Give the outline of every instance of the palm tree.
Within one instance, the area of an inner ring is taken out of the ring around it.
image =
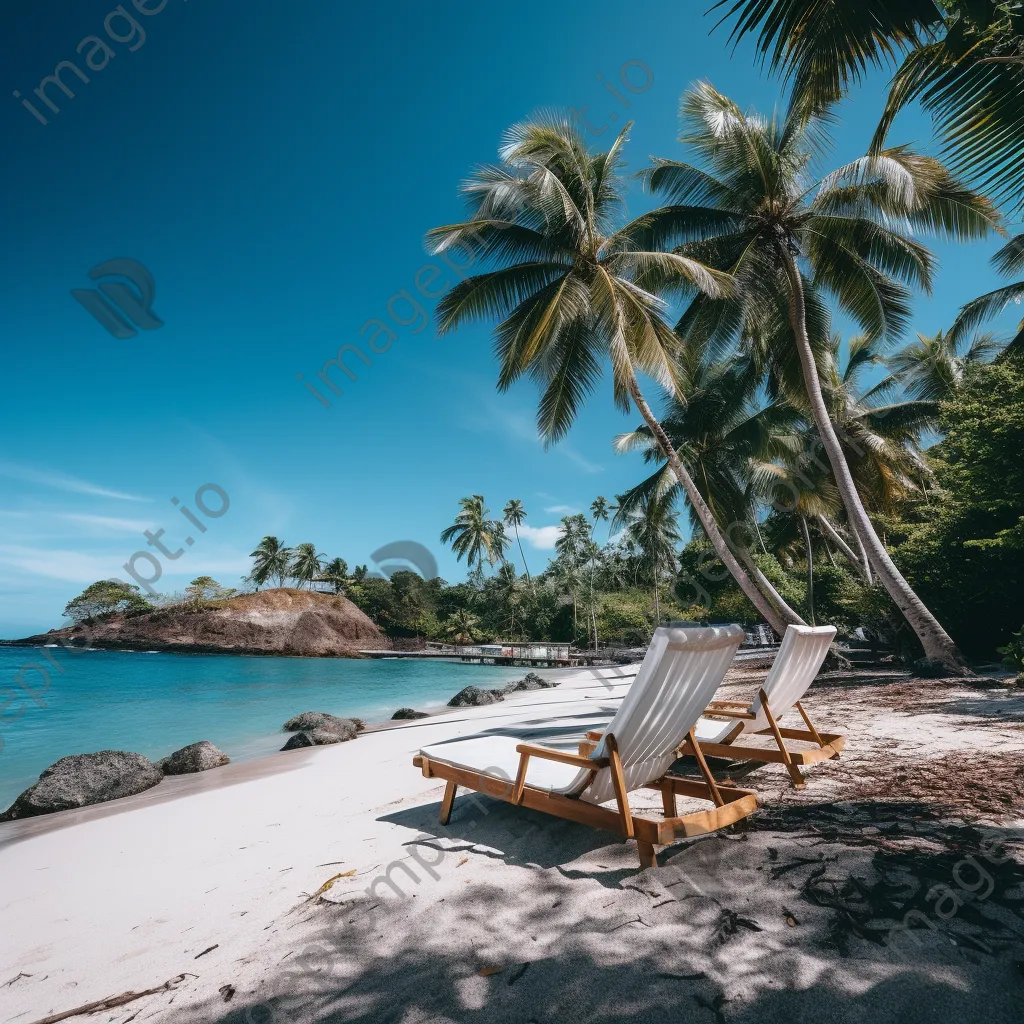
[[[323,566],[317,581],[329,584],[335,594],[341,594],[348,579],[348,564],[343,558],[335,557]]]
[[[593,520],[590,533],[591,548],[595,549],[590,560],[591,567],[590,580],[590,593],[589,598],[593,645],[593,650],[597,651],[598,643],[598,636],[596,614],[596,606],[594,596],[594,584],[599,558],[594,539],[594,535],[598,522],[609,521],[609,505],[605,496],[598,496],[590,505],[591,516]]]
[[[1024,299],[1024,279],[994,290],[966,304],[961,311],[950,332],[954,343],[983,322],[1002,311],[1011,301],[1019,306]],[[1000,273],[1007,275],[1024,270],[1024,232],[1014,237],[993,256],[992,263]],[[1006,347],[1006,351],[1017,353],[1024,351],[1024,318],[1017,327],[1017,334]]]
[[[1020,98],[1024,93],[1024,11],[1020,4],[970,0],[758,0],[718,0],[713,9],[729,6],[722,20],[735,16],[730,39],[736,41],[751,32],[758,32],[757,47],[771,65],[793,79],[796,92],[812,103],[837,101],[851,83],[859,83],[870,66],[890,67],[902,58],[891,84],[888,101],[872,149],[879,151],[897,113],[919,99],[943,137],[954,168],[1019,207],[1024,204],[1024,120],[1020,116]]]
[[[318,554],[314,544],[307,542],[296,545],[288,574],[297,581],[300,587],[305,582],[310,590],[314,581],[321,574],[324,555]]]
[[[248,578],[256,585],[257,589],[272,579],[276,579],[278,587],[283,587],[285,580],[288,576],[292,553],[291,549],[285,546],[275,536],[265,536],[250,556],[254,559],[253,569]]]
[[[760,570],[749,552],[749,541],[759,532],[750,481],[751,463],[784,453],[799,413],[783,400],[760,405],[757,400],[762,374],[752,359],[733,357],[716,363],[706,357],[706,351],[692,344],[683,357],[685,400],[674,399],[670,404],[661,426],[690,469],[695,483],[729,543],[762,591],[771,599],[786,623],[804,624],[802,620]],[[642,426],[615,439],[617,451],[641,450],[646,461],[661,464],[656,472],[620,497],[617,522],[626,523],[645,497],[669,493],[675,498],[678,488],[648,427]],[[691,508],[691,526],[701,527]]]
[[[484,505],[484,498],[480,495],[473,495],[459,500],[460,510],[453,524],[443,531],[440,538],[443,543],[451,543],[459,561],[465,556],[469,565],[481,568],[484,560],[493,565],[503,557],[505,538],[501,524],[488,518],[491,512]]]
[[[673,569],[676,559],[676,548],[680,541],[678,530],[678,514],[675,510],[673,496],[668,494],[646,496],[642,498],[627,527],[630,534],[642,550],[652,573],[654,604],[654,626],[660,625],[660,589],[664,573]]]
[[[561,518],[562,530],[555,544],[555,549],[560,561],[567,568],[560,578],[572,596],[574,613],[574,642],[578,632],[578,599],[582,568],[585,558],[589,541],[589,528],[584,515],[578,514]]]
[[[516,609],[522,605],[522,586],[513,564],[509,562],[503,562],[496,576],[498,594],[510,610],[510,639],[516,639]]]
[[[764,617],[780,631],[784,624],[729,549],[688,472],[659,425],[639,386],[638,371],[646,374],[670,391],[677,389],[674,360],[681,343],[666,322],[663,298],[692,287],[721,300],[731,291],[732,279],[692,258],[632,244],[639,221],[613,229],[623,205],[622,152],[629,130],[628,124],[607,153],[590,154],[579,129],[567,118],[545,116],[511,128],[501,149],[502,165],[482,167],[462,188],[472,208],[468,220],[430,230],[427,240],[436,253],[471,237],[482,260],[497,267],[460,281],[437,304],[438,333],[445,334],[475,319],[496,319],[495,340],[500,366],[498,386],[502,392],[527,373],[542,387],[538,411],[538,430],[547,443],[555,443],[569,431],[581,404],[600,379],[602,355],[611,360],[614,400],[626,412],[632,402],[651,429],[722,561]]]
[[[937,403],[951,398],[962,381],[965,370],[971,364],[988,362],[1003,350],[1003,345],[990,334],[976,335],[964,352],[953,334],[940,331],[932,337],[917,333],[918,340],[907,345],[897,354],[885,360],[890,370],[893,383],[902,386],[908,396],[916,399]]]
[[[957,671],[963,663],[955,644],[897,569],[870,521],[851,474],[823,390],[817,361],[829,343],[827,294],[873,338],[898,338],[910,316],[910,286],[930,287],[935,259],[910,232],[933,231],[955,238],[981,238],[1000,223],[993,205],[954,180],[939,161],[898,148],[853,162],[816,181],[809,170],[827,140],[827,112],[794,103],[784,118],[747,115],[708,83],[700,83],[683,98],[684,140],[696,151],[704,167],[660,159],[645,176],[651,189],[673,203],[648,215],[635,237],[636,245],[675,246],[678,254],[703,261],[734,276],[740,288],[731,300],[698,294],[687,307],[676,330],[691,342],[714,347],[742,340],[766,362],[774,385],[807,406],[827,454],[850,522],[862,537],[879,578],[921,641],[926,656]]]
[[[533,590],[533,583],[523,549],[519,532],[519,527],[527,516],[522,501],[518,499],[510,499],[503,510],[504,523],[514,529],[517,544],[524,564],[524,568],[531,590]]]
[[[466,608],[459,608],[445,621],[445,634],[454,644],[465,645],[473,644],[479,635],[480,619]]]

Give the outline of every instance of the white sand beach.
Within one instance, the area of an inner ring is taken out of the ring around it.
[[[362,734],[355,742],[296,752],[167,781],[145,794],[112,804],[0,825],[0,1024],[28,1024],[110,996],[174,985],[84,1020],[234,1023],[245,1022],[663,1020],[666,1012],[692,1021],[925,1021],[939,1013],[958,1021],[1019,1020],[1024,984],[1024,714],[1019,690],[949,681],[894,680],[891,673],[820,677],[805,703],[822,726],[848,734],[844,757],[808,768],[809,786],[798,794],[778,764],[731,776],[758,792],[763,807],[742,829],[666,847],[656,868],[640,872],[634,845],[612,835],[460,791],[449,827],[436,823],[443,783],[423,777],[410,763],[420,746],[498,732],[572,748],[582,732],[607,723],[636,668],[568,674],[557,689],[517,694],[500,704],[446,713]],[[751,695],[764,670],[734,669],[720,693],[731,700]]]

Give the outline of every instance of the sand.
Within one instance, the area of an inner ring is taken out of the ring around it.
[[[353,743],[293,752],[180,780],[115,804],[0,826],[0,1021],[24,1024],[129,990],[143,991],[177,978],[175,987],[82,1020],[243,1023],[364,1021],[665,1021],[834,1021],[1019,1020],[1024,992],[1024,707],[1019,691],[940,681],[905,681],[884,673],[818,679],[806,704],[820,726],[849,735],[842,760],[812,766],[807,790],[794,792],[780,766],[715,766],[758,792],[763,806],[745,828],[666,848],[656,868],[640,872],[634,846],[614,836],[472,795],[459,796],[448,828],[436,824],[442,787],[410,766],[420,745],[496,731],[564,747],[610,719],[636,667],[571,674],[558,689],[519,694],[498,705],[454,711],[364,734]],[[720,695],[734,700],[751,694],[760,675],[748,669],[732,672]],[[637,794],[639,805],[654,808],[658,797]]]

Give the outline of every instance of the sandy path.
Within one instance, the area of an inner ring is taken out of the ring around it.
[[[842,726],[849,737],[843,760],[813,766],[809,788],[795,794],[778,766],[761,767],[744,778],[766,805],[745,831],[669,847],[657,869],[638,873],[635,848],[616,837],[473,796],[461,796],[447,830],[435,824],[441,785],[422,778],[409,762],[420,745],[493,730],[564,746],[611,718],[624,683],[606,686],[582,672],[556,690],[522,694],[499,705],[435,716],[334,747],[277,755],[272,773],[251,765],[222,781],[188,780],[186,800],[167,790],[71,815],[0,827],[0,1022],[28,1022],[102,997],[188,975],[175,992],[151,996],[101,1016],[105,1020],[241,1022],[646,1020],[682,1013],[696,1021],[810,1020],[812,1012],[837,1021],[923,1020],[941,1010],[959,1020],[1019,1020],[1024,975],[1016,965],[1024,953],[1024,716],[1021,699],[1007,690],[876,679],[818,680],[807,704],[823,726]],[[759,676],[746,670],[727,680],[722,696],[747,695]],[[917,908],[914,931],[891,930]],[[344,875],[319,897],[307,898],[338,873]],[[552,712],[570,719],[552,728]]]

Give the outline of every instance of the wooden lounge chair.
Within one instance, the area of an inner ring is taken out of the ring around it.
[[[807,785],[799,767],[826,759],[837,759],[846,739],[840,734],[819,733],[800,701],[817,675],[836,633],[834,626],[814,627],[790,625],[774,662],[754,701],[749,706],[741,702],[723,701],[713,702],[696,725],[695,735],[699,752],[706,756],[786,764],[794,788],[801,789]],[[777,749],[741,745],[737,741],[741,736],[750,734],[772,735]],[[794,706],[799,712],[807,729],[784,728],[778,723]],[[812,749],[797,750],[786,747],[786,739],[809,742],[815,745]],[[685,753],[698,753],[695,747]]]
[[[524,743],[511,736],[487,735],[425,747],[412,761],[426,776],[448,780],[439,816],[442,824],[448,823],[458,785],[519,805],[637,839],[641,867],[655,866],[655,845],[668,845],[678,837],[702,835],[743,819],[758,807],[753,791],[716,784],[698,748],[695,753],[705,782],[681,779],[667,774],[726,672],[744,635],[737,626],[693,629],[657,628],[642,666],[609,725],[603,731],[587,733],[577,753]],[[643,788],[661,791],[665,818],[646,818],[631,811],[628,793]],[[677,816],[676,795],[711,800],[714,808]],[[600,806],[615,800],[615,810]]]

